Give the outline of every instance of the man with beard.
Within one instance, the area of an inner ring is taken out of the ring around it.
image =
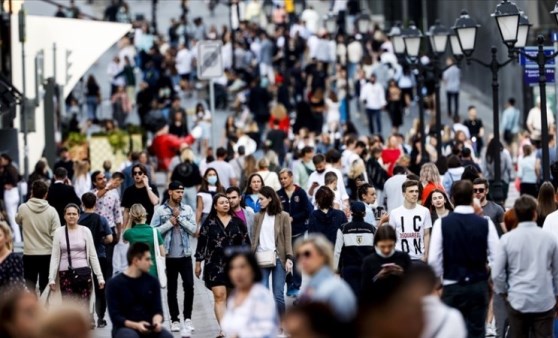
[[[250,207],[244,208],[243,206],[242,199],[242,195],[239,188],[235,186],[227,188],[226,195],[229,201],[230,207],[236,216],[242,220],[246,225],[248,230],[248,234],[250,235],[254,222],[254,212]]]
[[[195,215],[191,207],[182,202],[184,191],[183,184],[177,181],[173,181],[169,185],[168,189],[169,199],[163,204],[157,207],[154,214],[151,223],[151,227],[159,229],[163,237],[165,249],[167,253],[166,258],[166,270],[168,285],[168,290],[167,297],[171,319],[171,332],[179,332],[181,329],[177,294],[178,278],[179,273],[183,282],[184,296],[184,304],[183,308],[184,322],[184,330],[190,332],[194,330],[191,319],[193,305],[194,289],[192,258],[191,259],[192,251],[190,245],[190,236],[195,234],[197,227],[195,220]]]

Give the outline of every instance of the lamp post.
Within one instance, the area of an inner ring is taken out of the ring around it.
[[[23,4],[20,9],[18,14],[19,36],[19,41],[21,44],[22,74],[22,85],[21,116],[21,126],[23,134],[24,148],[24,178],[27,182],[29,174],[29,163],[28,156],[29,158],[28,135],[26,108],[26,57],[25,52],[26,30],[26,14]]]
[[[437,134],[437,144],[436,148],[439,157],[442,152],[442,131],[441,114],[440,91],[440,80],[441,76],[440,57],[445,52],[448,42],[449,30],[437,20],[434,25],[430,27],[428,35],[433,54],[433,68],[435,80],[435,109],[436,107],[435,118]]]
[[[472,57],[475,47],[477,30],[480,26],[469,15],[466,11],[462,11],[460,17],[456,20],[455,24],[452,28],[455,32],[462,52],[465,56],[469,65],[472,61],[489,69],[491,73],[492,77],[493,123],[493,131],[494,137],[493,142],[496,142],[492,155],[494,163],[494,177],[490,187],[492,198],[498,203],[503,203],[505,198],[504,194],[503,183],[501,180],[501,160],[500,156],[501,149],[499,119],[499,88],[498,71],[511,62],[514,59],[510,58],[501,64],[497,58],[497,47],[491,46],[491,58],[488,63]],[[504,32],[507,42],[513,45],[517,39],[517,28],[514,33],[509,31],[509,23],[513,19],[508,18],[500,20],[497,19],[497,23],[501,23],[500,32]],[[501,8],[499,4],[497,8]]]
[[[415,26],[414,22],[411,22],[408,28],[404,29],[399,26],[392,28],[392,36],[394,47],[396,54],[403,58],[417,73],[417,88],[419,117],[419,129],[421,150],[422,154],[426,154],[425,147],[425,118],[424,120],[423,90],[424,83],[423,68],[419,56],[421,40],[423,36],[421,31]]]

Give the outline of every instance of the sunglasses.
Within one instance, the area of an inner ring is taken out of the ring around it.
[[[312,251],[308,250],[304,250],[306,251],[299,252],[296,254],[296,258],[298,259],[302,257],[302,258],[306,258],[306,259],[311,257],[312,255]]]
[[[139,171],[134,171],[133,174],[135,176],[139,176],[143,175],[143,172]]]
[[[473,189],[474,193],[484,193],[485,191],[485,189],[483,188],[479,188],[481,189]]]

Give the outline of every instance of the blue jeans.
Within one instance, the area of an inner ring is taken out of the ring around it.
[[[191,187],[185,187],[182,202],[191,207],[194,211],[196,210],[197,202],[197,191],[195,186]]]
[[[366,109],[366,111],[368,118],[369,128],[370,134],[375,134],[374,122],[375,123],[376,123],[377,134],[381,135],[382,131],[381,118],[381,110],[379,109]]]
[[[90,120],[94,120],[97,118],[96,111],[97,113],[98,102],[98,98],[95,96],[87,96],[86,98],[87,114],[87,118]]]
[[[276,262],[276,266],[271,268],[262,268],[263,281],[263,285],[269,289],[269,278],[272,274],[272,283],[273,287],[272,289],[278,312],[281,315],[283,315],[285,311],[285,307],[284,288],[286,277],[286,271],[279,258],[277,258]]]

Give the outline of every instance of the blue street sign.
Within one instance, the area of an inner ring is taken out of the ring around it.
[[[525,68],[527,69],[524,69],[524,83],[530,86],[537,86],[539,82],[539,73],[538,69],[529,68]],[[546,82],[549,83],[554,83],[555,81],[555,69],[553,68],[545,68]]]
[[[526,68],[539,68],[536,62],[528,59],[522,54],[520,54],[519,59],[520,64]],[[523,50],[524,53],[532,57],[536,57],[538,50],[538,46],[526,46]],[[551,56],[554,52],[554,47],[544,47],[544,54],[547,56]],[[545,67],[551,66],[554,67],[555,63],[554,57],[546,61]]]

